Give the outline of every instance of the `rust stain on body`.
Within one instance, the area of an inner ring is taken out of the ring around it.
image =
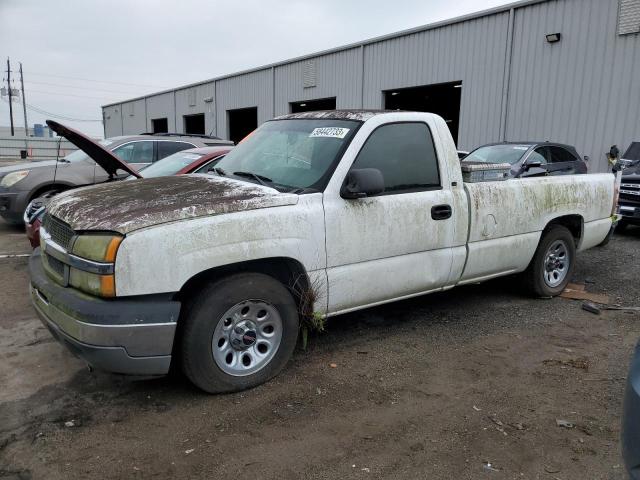
[[[49,205],[49,213],[65,221],[75,230],[101,230],[114,231],[125,234],[135,230],[158,224],[191,218],[259,208],[293,204],[297,202],[297,195],[284,194],[270,188],[234,180],[202,175],[191,175],[187,176],[161,177],[140,180],[116,182],[69,191],[56,197]]]

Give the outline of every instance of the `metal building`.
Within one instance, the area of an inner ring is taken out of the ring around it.
[[[459,149],[469,150],[484,143],[508,140],[551,140],[575,145],[581,154],[589,156],[591,171],[606,170],[605,152],[614,143],[624,150],[631,141],[640,139],[640,0],[528,0],[290,60],[114,104],[103,106],[105,137],[149,131],[208,133],[237,140],[261,123],[280,114],[312,109],[349,108],[392,108],[433,111],[447,119]]]

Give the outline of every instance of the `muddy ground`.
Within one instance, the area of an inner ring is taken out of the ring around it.
[[[307,352],[298,351],[284,373],[264,386],[238,394],[207,396],[178,376],[142,382],[91,372],[52,339],[36,318],[28,303],[26,257],[0,258],[0,479],[141,478],[276,478],[280,480],[306,478],[479,479],[625,479],[619,449],[620,412],[628,359],[640,333],[640,315],[609,311],[597,316],[580,309],[580,302],[565,299],[535,300],[522,295],[513,279],[503,279],[376,308],[330,320],[327,333],[312,338]],[[587,282],[588,291],[609,293],[613,302],[640,306],[638,288],[640,229],[616,236],[608,246],[580,254],[574,281]],[[28,245],[20,232],[0,223],[0,255],[29,252]],[[575,428],[558,427],[556,420],[570,421]]]

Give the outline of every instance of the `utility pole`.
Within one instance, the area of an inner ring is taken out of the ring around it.
[[[14,129],[13,117],[12,106],[12,92],[10,78],[10,72],[11,74],[10,65],[10,61],[8,57],[7,59],[7,78],[8,94],[9,104],[10,118],[11,132],[11,136],[15,136]]]
[[[23,63],[19,62],[19,68],[21,88],[23,108],[24,117],[25,135],[27,138],[29,135],[29,130],[27,117],[26,100],[25,96],[23,76],[22,64]]]

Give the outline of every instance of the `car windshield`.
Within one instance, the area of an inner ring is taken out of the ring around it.
[[[203,154],[195,153],[190,153],[182,151],[166,157],[143,169],[143,177],[146,178],[175,175],[179,171],[201,158]]]
[[[81,150],[77,150],[65,156],[64,155],[64,160],[73,163],[79,162],[89,158],[85,152]],[[113,143],[115,143],[111,140],[107,139],[103,139],[96,142],[100,144],[100,145],[107,148],[108,151],[112,149],[107,147]]]
[[[478,162],[499,164],[504,163],[508,163],[512,165],[518,162],[531,146],[525,145],[520,145],[504,144],[502,145],[493,145],[481,147],[471,153],[463,159],[463,162]]]
[[[355,121],[315,119],[269,120],[242,141],[216,165],[215,171],[219,174],[257,183],[263,183],[281,190],[312,189],[322,189],[342,151],[348,145],[360,124]]]

